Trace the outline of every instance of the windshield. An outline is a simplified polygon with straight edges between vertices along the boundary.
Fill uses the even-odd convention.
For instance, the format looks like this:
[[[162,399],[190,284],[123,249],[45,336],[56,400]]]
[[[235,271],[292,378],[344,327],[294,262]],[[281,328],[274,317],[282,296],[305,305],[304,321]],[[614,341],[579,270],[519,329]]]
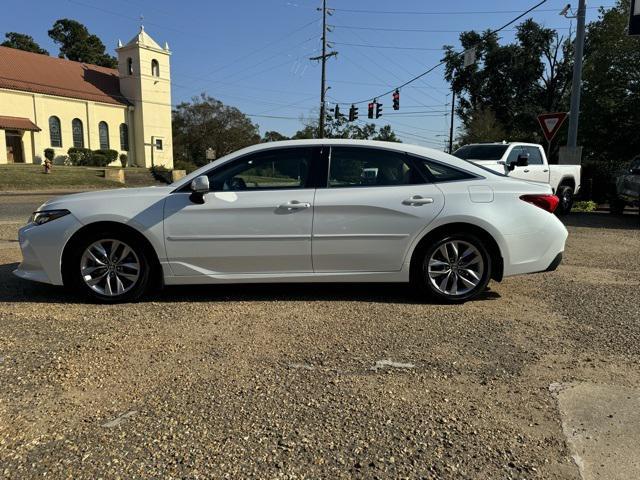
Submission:
[[[510,146],[499,144],[500,145],[489,144],[484,145],[467,145],[460,148],[453,153],[453,155],[464,160],[500,160],[508,148]]]

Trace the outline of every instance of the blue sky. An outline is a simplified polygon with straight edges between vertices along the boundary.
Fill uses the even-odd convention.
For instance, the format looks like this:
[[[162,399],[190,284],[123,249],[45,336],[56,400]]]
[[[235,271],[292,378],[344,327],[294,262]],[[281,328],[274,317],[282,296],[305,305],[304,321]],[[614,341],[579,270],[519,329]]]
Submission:
[[[30,0],[28,8],[17,8],[0,17],[0,33],[16,31],[32,35],[39,44],[55,55],[58,50],[45,33],[58,18],[73,18],[84,24],[102,39],[112,55],[119,38],[126,42],[137,33],[141,14],[147,32],[160,44],[168,42],[172,51],[172,102],[178,103],[204,92],[253,116],[262,134],[269,129],[289,135],[301,128],[303,118],[317,119],[319,96],[320,66],[307,58],[319,54],[321,26],[320,13],[316,9],[322,0],[242,0],[228,1],[112,0],[108,2],[87,0]],[[363,100],[388,90],[437,63],[442,57],[441,47],[445,44],[457,45],[458,32],[462,30],[496,28],[538,2],[534,0],[498,0],[443,2],[427,1],[329,0],[327,5],[336,9],[328,22],[335,26],[329,36],[340,55],[328,62],[329,101],[349,102]],[[403,141],[441,148],[448,133],[449,89],[440,68],[401,91],[401,115],[391,116],[391,95],[381,99],[385,115],[375,122],[380,125],[391,124]],[[571,21],[557,15],[567,0],[550,0],[530,16],[547,26],[561,29],[566,36]],[[589,4],[587,21],[597,18],[596,5],[612,5],[613,0],[602,0]],[[513,38],[513,30],[502,33],[505,42]],[[366,105],[360,105],[360,118],[366,120]],[[429,30],[425,32],[392,31],[388,29]],[[367,13],[358,10],[413,13]]]

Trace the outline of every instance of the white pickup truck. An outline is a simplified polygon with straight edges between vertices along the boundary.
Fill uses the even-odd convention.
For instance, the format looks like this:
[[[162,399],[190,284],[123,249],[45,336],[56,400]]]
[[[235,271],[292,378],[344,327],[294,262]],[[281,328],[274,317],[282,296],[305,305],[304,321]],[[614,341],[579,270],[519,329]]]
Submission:
[[[513,143],[487,143],[466,145],[455,151],[453,155],[472,162],[500,173],[525,180],[549,184],[560,200],[557,212],[562,215],[570,213],[574,196],[580,189],[581,165],[549,165],[544,149],[537,144],[511,142]]]

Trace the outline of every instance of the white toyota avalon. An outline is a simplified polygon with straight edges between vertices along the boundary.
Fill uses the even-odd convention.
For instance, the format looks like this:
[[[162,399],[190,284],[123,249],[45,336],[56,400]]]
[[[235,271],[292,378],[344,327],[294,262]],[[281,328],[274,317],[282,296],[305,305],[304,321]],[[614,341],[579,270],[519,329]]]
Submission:
[[[561,260],[568,231],[553,214],[558,202],[548,185],[514,179],[435,150],[413,145],[368,141],[336,140],[302,140],[262,144],[246,148],[211,163],[169,186],[89,192],[61,197],[42,204],[18,234],[24,260],[14,272],[20,278],[69,287],[103,303],[134,301],[152,288],[182,284],[293,282],[409,282],[436,301],[457,302],[469,300],[481,293],[491,279],[499,281],[506,276],[554,270]]]

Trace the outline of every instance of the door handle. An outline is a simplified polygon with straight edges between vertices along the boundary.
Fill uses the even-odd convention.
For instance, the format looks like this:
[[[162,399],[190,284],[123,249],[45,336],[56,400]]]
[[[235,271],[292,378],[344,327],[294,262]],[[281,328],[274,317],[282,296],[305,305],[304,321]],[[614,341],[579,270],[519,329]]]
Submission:
[[[544,169],[543,172],[545,173],[549,172],[549,169]]]
[[[531,172],[529,171],[531,170],[527,169],[522,170],[526,173]]]
[[[408,199],[405,199],[402,203],[405,205],[422,205],[435,203],[433,198],[426,198],[419,195],[415,195]]]
[[[311,204],[306,202],[301,202],[294,200],[293,200],[277,206],[280,209],[285,209],[289,211],[297,210],[306,209],[311,207]]]

